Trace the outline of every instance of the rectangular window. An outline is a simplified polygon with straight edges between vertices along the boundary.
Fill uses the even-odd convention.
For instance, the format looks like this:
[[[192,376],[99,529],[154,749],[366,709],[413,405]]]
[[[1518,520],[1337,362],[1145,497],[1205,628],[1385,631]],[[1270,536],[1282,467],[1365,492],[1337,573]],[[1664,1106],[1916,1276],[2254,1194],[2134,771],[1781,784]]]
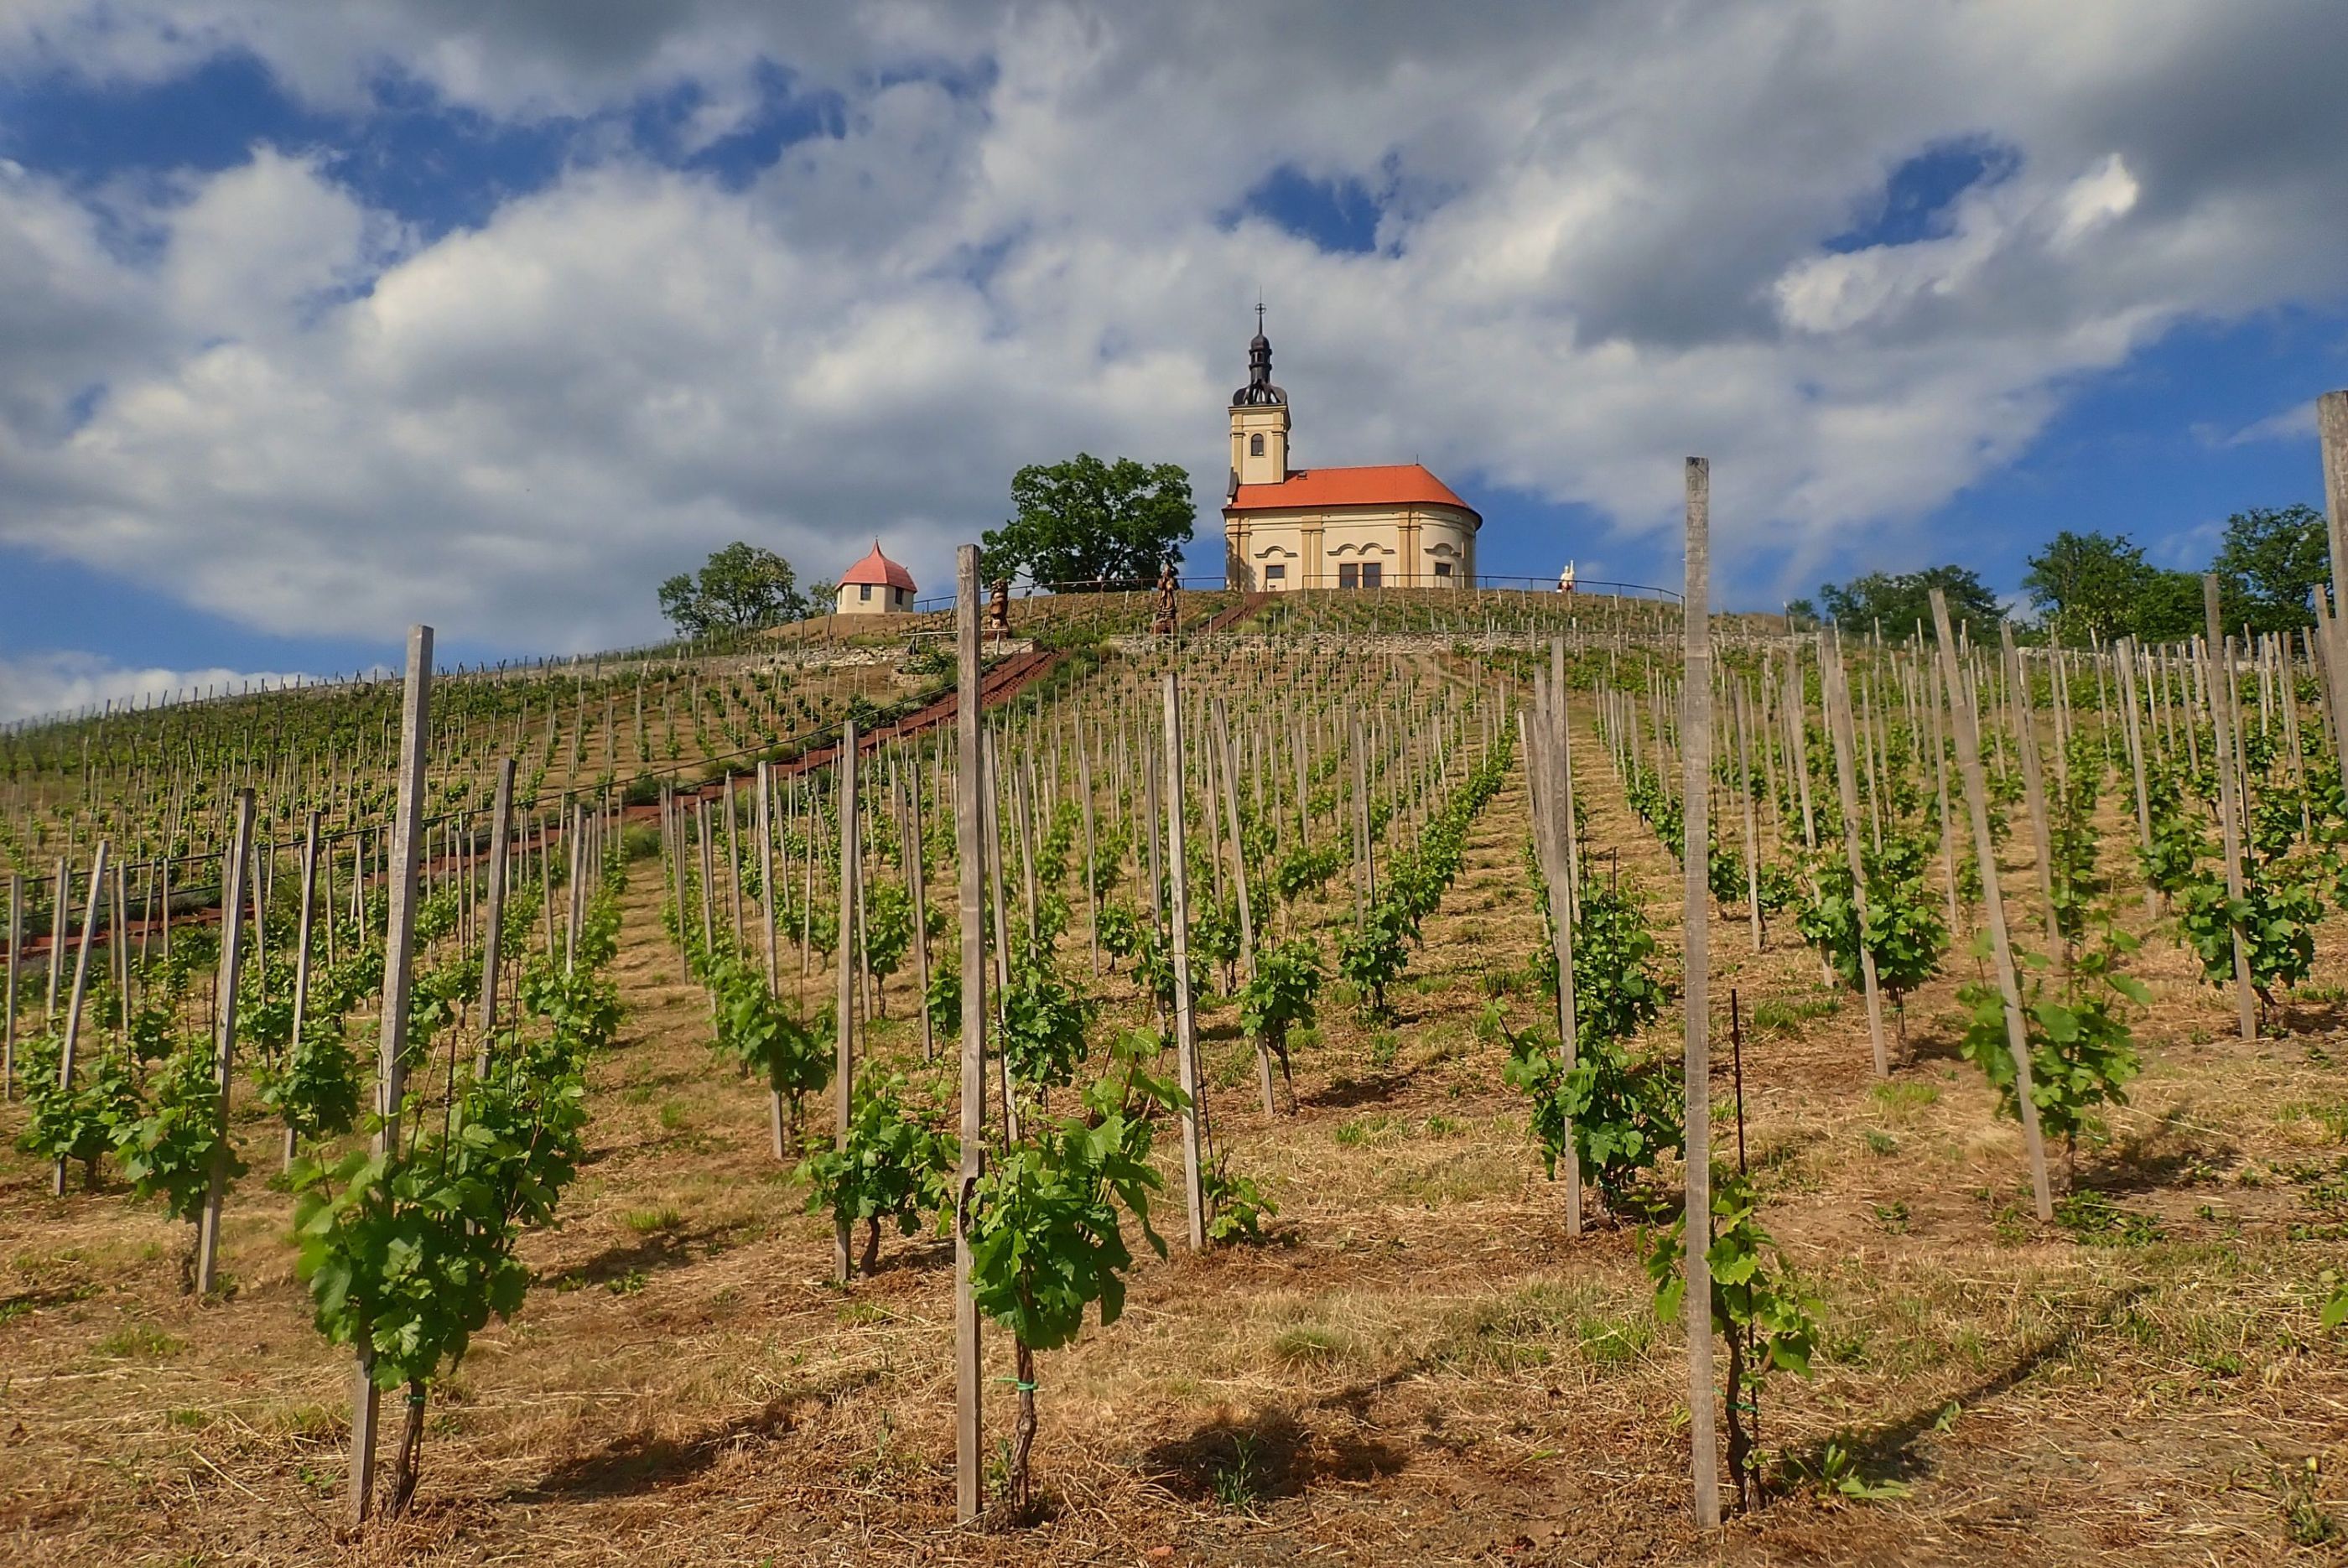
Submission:
[[[859,584],[859,597],[860,602],[870,602],[871,595],[871,584]]]
[[[1360,568],[1355,562],[1341,563],[1338,569],[1338,586],[1342,589],[1354,589],[1359,586]]]
[[[1361,586],[1365,589],[1378,589],[1382,584],[1382,562],[1363,562],[1361,569]]]
[[[1439,580],[1449,579],[1452,575],[1452,563],[1446,562],[1438,562],[1434,564],[1434,576]]]
[[[1268,582],[1283,582],[1285,578],[1285,565],[1274,563],[1266,565],[1263,570],[1264,580]]]

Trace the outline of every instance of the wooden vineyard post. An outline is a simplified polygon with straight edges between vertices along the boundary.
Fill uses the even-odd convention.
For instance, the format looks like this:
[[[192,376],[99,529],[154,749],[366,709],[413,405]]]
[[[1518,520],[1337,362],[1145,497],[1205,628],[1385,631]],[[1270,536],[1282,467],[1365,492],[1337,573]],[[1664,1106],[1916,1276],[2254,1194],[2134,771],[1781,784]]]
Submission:
[[[2136,673],[2137,648],[2133,637],[2122,637],[2115,645],[2118,666],[2124,717],[2124,734],[2133,778],[2134,800],[2141,849],[2148,863],[2153,842],[2149,820],[2147,788],[2138,711],[2138,698]],[[2145,903],[2147,915],[2157,914],[2158,894],[2148,880],[2145,889]]]
[[[71,900],[71,873],[69,858],[60,854],[52,884],[49,925],[49,964],[44,1011],[44,1029],[53,1023],[58,1002],[64,992],[63,963],[68,932]]]
[[[564,972],[567,976],[574,973],[578,948],[583,924],[586,878],[591,865],[587,841],[589,819],[587,806],[582,802],[572,805],[566,834],[569,848],[564,949]],[[708,909],[709,890],[705,880],[704,890],[705,916]],[[705,836],[704,855],[705,870],[710,847]],[[706,804],[704,800],[703,827],[706,831]]]
[[[1853,761],[1853,728],[1847,678],[1838,649],[1829,646],[1827,633],[1819,633],[1821,695],[1833,748],[1848,869],[1853,883],[1854,915],[1859,934],[1858,950],[1875,1074],[1879,1078],[1889,1077],[1889,1058],[1882,1029],[1880,993],[1873,954],[1864,938],[1868,909],[1867,887],[1857,814],[1858,802]]]
[[[716,956],[713,904],[715,877],[714,860],[714,836],[706,797],[695,796],[694,819],[697,838],[698,863],[698,899],[705,963],[708,967],[704,980],[710,992],[713,1013],[716,1006],[715,961]]]
[[[1189,1243],[1193,1251],[1203,1251],[1206,1240],[1200,1139],[1201,1084],[1196,1057],[1197,1047],[1189,964],[1188,882],[1183,804],[1185,792],[1180,702],[1177,673],[1169,667],[1163,684],[1167,789],[1165,804],[1170,896],[1170,948],[1175,1003],[1175,1042],[1179,1084],[1188,1100],[1180,1116]]]
[[[417,876],[417,847],[421,836],[425,773],[430,733],[429,707],[433,628],[419,624],[410,628],[402,704],[398,773],[396,780],[386,872],[387,923],[380,1029],[375,1155],[387,1161],[396,1156],[404,1078],[403,1051],[412,992]],[[361,1325],[355,1373],[347,1519],[354,1528],[365,1526],[372,1501],[379,1410],[367,1326]]]
[[[199,1222],[196,1287],[199,1297],[211,1295],[217,1282],[220,1226],[227,1179],[229,1110],[244,920],[242,912],[251,859],[255,802],[253,790],[245,788],[235,795],[232,837],[223,882],[216,1045],[214,1050],[216,1140],[204,1204]],[[262,913],[256,908],[253,923],[259,926]]]
[[[2029,679],[2013,640],[2011,624],[2000,625],[2008,685],[2009,701],[2024,791],[2024,802],[2032,830],[2037,877],[2045,913],[2045,927],[2051,952],[2059,955],[2061,939],[2055,916],[2050,829]]]
[[[1961,915],[1958,878],[1955,865],[1954,833],[1947,777],[1947,756],[1941,726],[1942,698],[1936,683],[1926,687],[1927,705],[1931,718],[1930,741],[1933,750],[1936,804],[1941,824],[1941,848],[1946,891],[1949,931],[1952,937],[1960,928]]]
[[[491,839],[489,861],[482,968],[480,1042],[476,1061],[476,1076],[485,1075],[489,1069],[498,1026],[499,982],[501,969],[503,910],[507,889],[513,787],[518,765],[512,758],[499,760],[493,797]]]
[[[2226,884],[2230,904],[2239,907],[2246,893],[2241,871],[2242,827],[2237,781],[2233,705],[2235,687],[2231,643],[2222,635],[2218,577],[2213,573],[2203,576],[2204,602],[2210,676],[2209,696],[2214,725],[2213,764],[2219,776],[2221,835]],[[2240,1036],[2245,1043],[2254,1042],[2257,1037],[2257,1006],[2244,933],[2239,921],[2229,920]]]
[[[0,1084],[5,1084],[5,1098],[13,1102],[15,1086],[15,1051],[19,972],[22,939],[22,913],[25,892],[21,873],[9,872],[9,903],[5,980],[5,1015],[0,1015]]]
[[[759,871],[766,975],[770,998],[781,995],[776,916],[777,881],[771,762],[763,760],[757,765],[757,793]],[[786,1103],[783,1092],[769,1082],[770,1140],[774,1158],[780,1162],[788,1159]]]
[[[102,839],[97,848],[89,883],[88,902],[67,1011],[67,1020],[60,1049],[58,1085],[61,1091],[70,1091],[74,1073],[78,1028],[85,999],[89,956],[103,896],[109,843]],[[69,886],[65,861],[61,861],[58,892],[53,904],[51,922],[52,968],[55,973],[54,954],[62,951],[71,910],[65,892]],[[63,1196],[67,1161],[61,1155],[55,1164],[54,1194]]]
[[[1715,1424],[1710,1270],[1709,1094],[1708,1032],[1709,802],[1712,728],[1709,600],[1709,460],[1692,457],[1686,462],[1685,578],[1683,603],[1684,661],[1680,735],[1683,772],[1684,925],[1684,952],[1685,1146],[1684,1276],[1693,1492],[1696,1524],[1707,1531],[1720,1524]]]
[[[1553,733],[1556,749],[1552,769],[1556,776],[1558,807],[1565,863],[1566,918],[1570,922],[1580,919],[1581,850],[1576,819],[1569,695],[1565,666],[1565,639],[1553,638],[1550,650],[1550,695],[1553,710]],[[1565,1059],[1570,1067],[1575,1042],[1569,1032]],[[1578,1159],[1573,1169],[1573,1191],[1579,1191]]]
[[[1737,751],[1736,772],[1742,815],[1743,838],[1749,926],[1753,951],[1757,954],[1764,950],[1765,939],[1758,876],[1758,831],[1752,795],[1748,717],[1746,689],[1741,678],[1735,686],[1732,709]]]
[[[689,984],[693,981],[686,895],[686,851],[685,815],[681,800],[670,790],[663,801],[664,816],[670,820],[671,866],[681,979]],[[542,892],[548,887],[545,828],[540,827],[540,855]],[[550,894],[544,903],[550,952],[552,944],[551,903]]]
[[[776,871],[772,762],[761,759],[757,768],[757,808],[758,821],[759,884],[761,891],[762,932],[766,973],[770,995],[779,995],[779,978],[776,913]],[[776,1090],[775,1107],[779,1116],[781,1100]],[[778,1130],[777,1148],[778,1158],[783,1155]]]
[[[915,963],[915,1010],[920,1017],[924,1061],[934,1062],[936,1056],[934,1028],[928,1006],[931,968],[925,867],[926,842],[922,830],[920,770],[917,758],[903,799],[906,806],[903,832],[907,841],[904,855],[912,919],[911,948]]]
[[[1556,782],[1555,732],[1562,727],[1562,711],[1554,680],[1543,694],[1537,686],[1536,710],[1531,726],[1519,714],[1519,731],[1534,817],[1536,849],[1549,893],[1551,953],[1557,974],[1557,1015],[1560,1035],[1560,1058],[1568,1076],[1575,1064],[1578,1039],[1573,963],[1571,895],[1561,863],[1566,853],[1560,824]],[[1582,1205],[1579,1154],[1570,1113],[1564,1117],[1561,1141],[1564,1150],[1568,1237],[1578,1239],[1582,1232]]]
[[[978,609],[979,550],[965,544],[957,551],[956,628],[957,683],[954,792],[962,985],[959,1132],[961,1148],[954,1212],[954,1318],[956,1496],[958,1520],[973,1522],[982,1513],[984,1457],[982,1446],[981,1398],[983,1388],[981,1320],[975,1301],[970,1237],[973,1202],[984,1171],[984,1043],[987,1011],[980,787],[983,774]]]
[[[836,810],[839,830],[839,966],[836,989],[835,1148],[846,1150],[853,1114],[854,1032],[858,944],[855,923],[859,842],[856,723],[852,717],[845,721],[836,775]],[[836,1210],[835,1256],[839,1280],[845,1284],[851,1276],[851,1225],[845,1209]]]
[[[1942,591],[1931,590],[1940,665],[1947,697],[1959,770],[1971,820],[1981,883],[1983,918],[1992,940],[1993,959],[2003,1002],[2010,1049],[2015,1064],[2017,1097],[2037,1218],[2042,1224],[2053,1222],[2052,1200],[2036,1105],[2032,1096],[2032,1074],[2027,1029],[2003,906],[1980,748],[1978,719],[1972,684],[1961,671]]]
[[[1231,838],[1241,939],[1241,972],[1243,981],[1252,982],[1256,972],[1255,937],[1236,783],[1238,754],[1231,738],[1225,704],[1220,696],[1213,700],[1214,741],[1220,762],[1221,787]],[[1263,1111],[1268,1119],[1276,1114],[1271,1049],[1260,1037],[1256,1044]]]
[[[2344,697],[2336,684],[2348,679],[2348,389],[2323,393],[2317,398],[2316,416],[2326,495],[2327,542],[2331,573],[2331,613],[2327,618],[2329,666],[2332,677],[2325,688],[2333,702],[2334,748],[2348,748],[2348,713],[2335,711]]]
[[[303,849],[293,1012],[286,1048],[290,1056],[299,1052],[305,1030],[321,826],[320,813],[314,810],[308,813]],[[290,1121],[283,1133],[283,1166],[290,1170],[297,1150],[298,1133]]]
[[[1080,734],[1076,749],[1081,820],[1084,841],[1083,881],[1086,898],[1087,929],[1091,976],[1097,980],[1100,975],[1100,955],[1099,936],[1100,901],[1097,875],[1097,861],[1093,780],[1088,749]]]

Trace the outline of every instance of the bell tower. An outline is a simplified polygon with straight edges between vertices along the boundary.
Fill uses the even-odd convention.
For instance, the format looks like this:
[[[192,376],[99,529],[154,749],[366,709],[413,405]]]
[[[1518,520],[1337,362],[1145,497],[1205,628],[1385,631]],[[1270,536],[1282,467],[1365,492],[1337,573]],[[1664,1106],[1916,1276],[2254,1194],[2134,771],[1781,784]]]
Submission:
[[[1233,394],[1231,406],[1231,469],[1233,485],[1279,484],[1287,479],[1291,410],[1284,391],[1272,381],[1272,348],[1262,329],[1264,306],[1258,304],[1259,329],[1249,346],[1249,383]]]

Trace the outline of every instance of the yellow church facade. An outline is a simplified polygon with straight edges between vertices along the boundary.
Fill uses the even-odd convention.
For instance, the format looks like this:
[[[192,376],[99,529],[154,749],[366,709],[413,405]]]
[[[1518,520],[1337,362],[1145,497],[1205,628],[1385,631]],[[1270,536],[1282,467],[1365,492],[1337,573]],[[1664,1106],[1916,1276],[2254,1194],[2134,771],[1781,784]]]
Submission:
[[[1271,381],[1271,348],[1260,324],[1250,348],[1250,381],[1234,395],[1231,407],[1231,475],[1224,516],[1228,588],[1244,592],[1280,592],[1309,589],[1472,588],[1481,515],[1420,464],[1299,469],[1289,466],[1291,413],[1285,392]]]

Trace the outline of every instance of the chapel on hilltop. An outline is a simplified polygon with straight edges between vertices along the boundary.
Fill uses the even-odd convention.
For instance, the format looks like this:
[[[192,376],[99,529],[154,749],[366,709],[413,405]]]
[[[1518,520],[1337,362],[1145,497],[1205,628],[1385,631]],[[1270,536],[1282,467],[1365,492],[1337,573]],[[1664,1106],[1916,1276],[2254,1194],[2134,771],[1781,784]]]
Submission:
[[[876,539],[870,552],[849,568],[840,577],[835,612],[841,615],[869,614],[891,614],[911,613],[915,602],[916,583],[906,568],[884,556]]]
[[[1250,381],[1234,394],[1230,409],[1231,461],[1224,515],[1228,588],[1243,592],[1306,589],[1447,588],[1474,586],[1479,514],[1421,464],[1300,469],[1289,466],[1291,419],[1287,394],[1271,381],[1271,349],[1259,308],[1259,330],[1249,346]]]

